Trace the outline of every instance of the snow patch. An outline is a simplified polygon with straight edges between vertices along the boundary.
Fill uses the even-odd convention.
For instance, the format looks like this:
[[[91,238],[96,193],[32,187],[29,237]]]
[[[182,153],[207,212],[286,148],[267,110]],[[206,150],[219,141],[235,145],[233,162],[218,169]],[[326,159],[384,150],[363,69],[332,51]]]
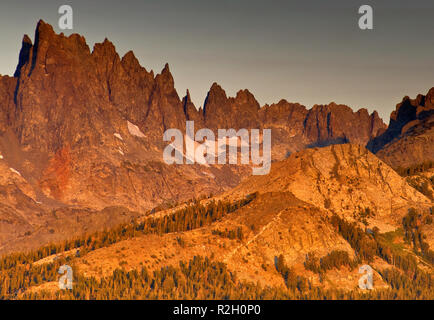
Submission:
[[[141,130],[140,131],[139,127],[128,121],[127,122],[127,126],[130,134],[137,137],[142,138],[146,137],[145,136]]]
[[[3,157],[0,153],[0,160],[4,159],[3,158]]]
[[[122,136],[118,133],[114,133],[114,136],[118,139],[122,141],[123,141],[123,140]]]
[[[203,174],[212,178],[213,179],[215,179],[215,176],[211,173],[207,173],[209,172],[202,171]]]
[[[11,168],[10,167],[10,171],[19,175],[20,177],[21,175],[21,173],[16,170],[17,169]]]
[[[118,151],[123,157],[124,155],[124,153],[120,147],[118,150]]]

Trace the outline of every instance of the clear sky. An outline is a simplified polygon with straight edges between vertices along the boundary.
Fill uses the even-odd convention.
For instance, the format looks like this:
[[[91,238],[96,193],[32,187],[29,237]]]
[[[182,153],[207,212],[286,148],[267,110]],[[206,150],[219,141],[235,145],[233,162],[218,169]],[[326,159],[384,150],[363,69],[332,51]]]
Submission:
[[[170,64],[178,94],[182,97],[188,87],[197,107],[201,106],[212,83],[217,81],[231,97],[240,89],[248,88],[261,104],[277,102],[283,98],[291,102],[300,102],[308,107],[333,101],[349,105],[354,109],[365,107],[369,110],[377,110],[387,123],[390,113],[405,94],[414,97],[418,93],[426,93],[434,84],[434,0],[415,0],[411,1],[389,0],[366,1],[362,0],[309,0],[297,1],[249,0],[168,0],[116,1],[0,0],[0,74],[14,74],[23,34],[29,34],[33,41],[36,23],[40,18],[53,25],[58,33],[58,7],[63,4],[70,4],[74,11],[74,32],[85,36],[91,48],[106,37],[114,43],[120,56],[132,49],[145,69],[160,72],[166,62]],[[374,30],[361,31],[358,27],[358,8],[365,3],[374,8]]]

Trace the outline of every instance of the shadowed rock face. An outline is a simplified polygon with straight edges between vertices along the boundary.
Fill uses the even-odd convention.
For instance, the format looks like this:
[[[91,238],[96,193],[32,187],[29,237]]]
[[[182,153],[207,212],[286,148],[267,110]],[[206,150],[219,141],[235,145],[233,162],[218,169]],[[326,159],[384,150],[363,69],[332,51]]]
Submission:
[[[14,92],[17,85],[17,79],[6,76],[0,76],[0,134],[3,134],[13,121],[15,114]]]
[[[419,94],[415,99],[411,99],[407,96],[396,106],[396,110],[391,113],[389,127],[384,133],[373,139],[368,143],[368,148],[389,164],[395,167],[401,166],[404,167],[428,161],[434,161],[434,148],[432,148],[434,141],[434,87],[425,95]]]

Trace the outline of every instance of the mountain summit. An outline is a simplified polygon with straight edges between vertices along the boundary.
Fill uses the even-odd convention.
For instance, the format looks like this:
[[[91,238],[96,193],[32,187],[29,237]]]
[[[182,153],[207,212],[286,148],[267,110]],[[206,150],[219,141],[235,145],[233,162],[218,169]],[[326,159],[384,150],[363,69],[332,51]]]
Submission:
[[[407,167],[413,165],[418,165],[427,161],[434,161],[434,123],[434,87],[428,91],[426,95],[419,94],[415,99],[410,99],[408,96],[404,97],[401,103],[397,104],[395,111],[391,113],[389,126],[385,132],[371,140],[368,144],[368,148],[374,152],[385,161],[394,167]]]

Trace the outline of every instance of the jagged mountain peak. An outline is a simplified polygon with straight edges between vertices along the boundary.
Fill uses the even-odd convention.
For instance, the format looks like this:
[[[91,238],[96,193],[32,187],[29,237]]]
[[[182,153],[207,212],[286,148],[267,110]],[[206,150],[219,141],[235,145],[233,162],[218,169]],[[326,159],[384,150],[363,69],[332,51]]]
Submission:
[[[19,77],[21,74],[21,69],[29,60],[31,50],[33,46],[32,42],[28,35],[24,35],[23,37],[21,51],[20,49],[19,58],[18,65],[17,65],[15,73],[14,72],[14,77]]]
[[[412,100],[409,96],[405,96],[399,104],[397,104],[395,110],[391,114],[390,119],[397,123],[405,123],[416,119],[425,117],[433,112],[434,108],[434,87],[428,91],[427,95],[418,94],[416,98]],[[421,113],[428,112],[425,114]]]
[[[174,80],[170,70],[169,65],[167,62],[164,67],[160,73],[158,75],[157,73],[156,79],[158,81],[157,79],[159,79],[162,81],[167,81],[174,84]]]
[[[32,45],[32,41],[28,35],[26,33],[23,37],[22,43],[26,43]]]
[[[41,19],[37,24],[35,32],[34,46],[39,52],[38,47],[40,46],[44,47],[48,45],[56,47],[59,49],[64,49],[74,47],[74,46],[81,50],[86,47],[89,51],[86,41],[85,37],[76,33],[72,33],[70,36],[65,36],[64,33],[57,34],[51,24],[47,23]],[[66,48],[63,47],[66,46]]]
[[[247,89],[243,89],[245,90],[239,90],[236,95],[235,99],[238,103],[249,104],[253,105],[255,108],[255,109],[259,110],[260,108],[260,106],[253,94]]]
[[[224,107],[224,104],[227,103],[227,98],[226,93],[222,88],[222,87],[215,82],[214,82],[210,88],[205,99],[203,108],[205,117],[214,113],[216,109],[220,107]]]
[[[416,120],[420,121],[434,114],[434,105],[431,104],[434,94],[434,87],[428,91],[427,95],[419,95],[414,99],[412,99],[408,96],[404,96],[401,102],[397,104],[395,110],[391,113],[389,127],[385,133],[370,143],[370,149],[376,152],[382,148],[382,147],[396,138],[401,134],[404,127],[408,124]]]
[[[105,59],[110,60],[116,59],[116,61],[120,61],[120,59],[115,47],[113,43],[106,38],[105,39],[102,43],[97,43],[95,44],[92,52],[92,56],[96,58],[100,57],[104,57]]]
[[[186,93],[182,101],[182,104],[184,109],[184,113],[186,117],[186,120],[191,120],[195,122],[195,126],[196,130],[197,130],[204,127],[204,120],[202,111],[201,107],[198,111],[195,106],[191,99],[190,92],[187,88]]]
[[[208,90],[207,100],[211,99],[222,98],[226,99],[227,97],[225,90],[217,83],[215,81],[210,88],[209,92]]]
[[[381,134],[371,140],[368,144],[368,148],[378,155],[382,159],[394,167],[407,167],[413,165],[417,165],[427,161],[434,161],[434,150],[432,146],[434,142],[434,87],[425,95],[418,94],[415,100],[406,95],[400,103],[396,105],[396,109],[391,113],[389,127]]]
[[[432,87],[428,92],[425,98],[425,106],[427,107],[434,108],[434,87]]]
[[[36,29],[35,43],[39,40],[45,38],[51,37],[51,36],[55,35],[54,29],[53,28],[50,24],[45,22],[44,20],[40,19],[37,24]]]
[[[123,116],[138,124],[158,132],[170,125],[181,125],[184,115],[205,123],[211,128],[224,127],[254,127],[259,128],[263,126],[265,119],[290,117],[308,123],[305,118],[306,108],[298,104],[294,104],[284,101],[272,106],[263,111],[252,93],[246,89],[238,91],[235,97],[228,97],[224,89],[215,82],[211,86],[203,106],[203,111],[194,116],[196,110],[190,99],[188,116],[185,103],[181,101],[176,91],[173,77],[168,64],[155,77],[152,71],[148,73],[140,64],[132,51],[127,52],[121,60],[112,42],[106,39],[101,43],[96,43],[91,54],[89,52],[84,38],[77,35],[68,37],[55,34],[52,27],[42,21],[37,26],[37,33],[41,33],[44,39],[37,49],[40,53],[32,56],[33,47],[25,41],[23,47],[18,70],[28,64],[28,60],[32,58],[32,67],[25,67],[30,71],[37,69],[41,76],[48,77],[56,76],[62,68],[73,79],[78,76],[78,82],[83,81],[83,87],[88,86],[82,77],[84,73],[88,79],[99,78],[94,80],[96,87],[91,92],[115,105]],[[314,119],[318,118],[317,113],[325,113],[321,118],[326,119],[319,126],[328,126],[327,114],[332,112],[337,124],[342,113],[348,114],[346,121],[352,120],[354,112],[348,106],[333,104],[314,106],[309,112]],[[308,133],[308,140],[322,139],[331,136],[331,141],[342,141],[354,138],[355,134],[349,134],[347,129],[328,128],[327,135],[315,133],[309,134],[309,130],[302,129]],[[361,116],[361,121],[367,122],[365,131],[356,142],[361,143],[375,135],[376,129],[369,130],[371,126],[381,127],[381,120],[373,121],[367,117]],[[297,141],[297,144],[310,142]],[[67,80],[58,79],[59,83]],[[238,114],[231,118],[230,114]],[[336,133],[340,138],[336,140]],[[312,126],[317,128],[318,124]]]
[[[193,101],[192,102],[191,97],[189,89],[186,89],[186,93],[182,100],[182,104],[184,105],[184,112],[188,106],[193,106],[194,108],[195,109]]]
[[[161,70],[161,74],[170,74],[170,70],[169,63],[165,63],[165,65],[162,71]]]
[[[133,71],[134,72],[138,72],[142,70],[146,70],[145,71],[147,70],[141,66],[133,51],[130,50],[122,57],[121,62],[125,70]]]

